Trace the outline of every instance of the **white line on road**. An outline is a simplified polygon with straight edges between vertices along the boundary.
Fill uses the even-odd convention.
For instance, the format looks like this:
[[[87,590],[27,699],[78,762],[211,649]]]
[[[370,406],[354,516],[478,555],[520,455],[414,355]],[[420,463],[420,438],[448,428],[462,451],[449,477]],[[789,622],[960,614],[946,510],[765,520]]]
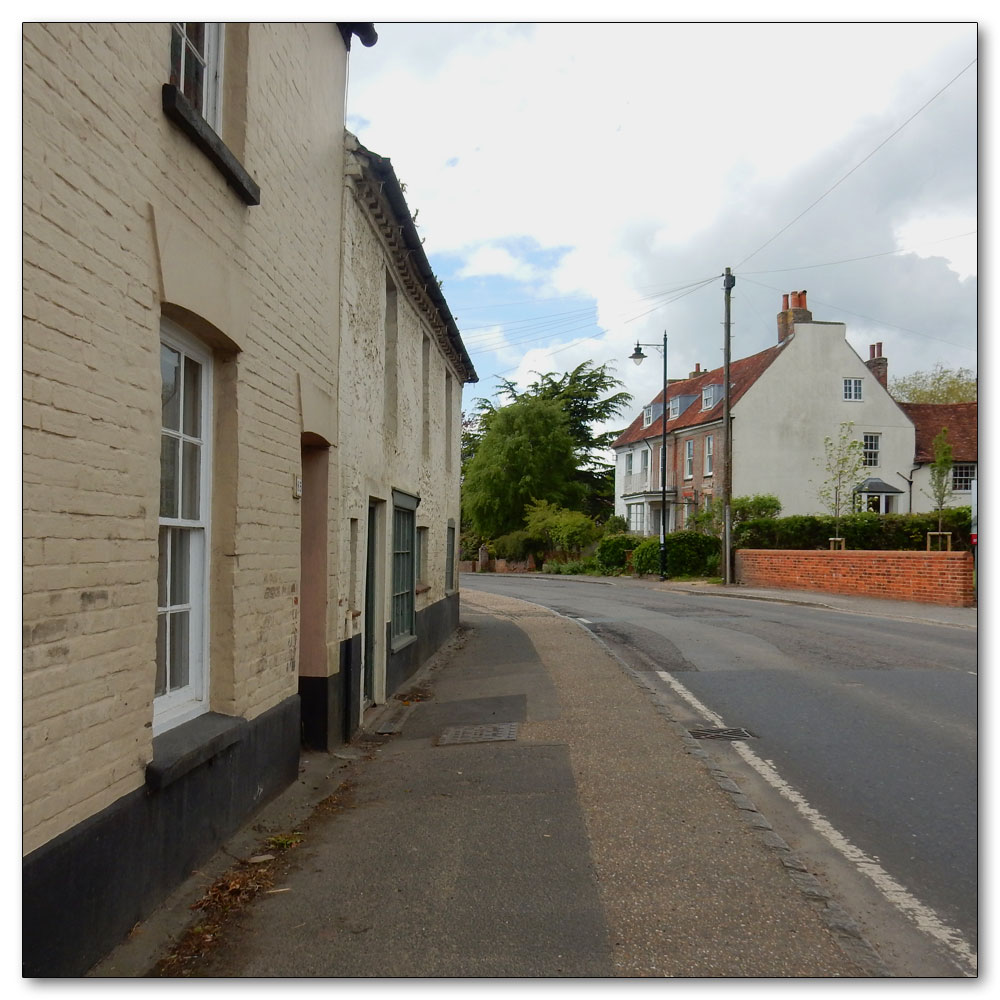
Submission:
[[[938,941],[954,956],[967,975],[975,975],[977,970],[977,958],[959,932],[948,926],[931,910],[914,897],[875,861],[854,845],[845,837],[797,791],[781,778],[772,762],[761,759],[740,740],[732,745],[742,759],[793,805],[796,809],[826,841],[872,882],[885,899],[898,909],[920,929]],[[656,671],[657,675],[691,706],[715,726],[725,728],[722,718],[710,710],[672,676],[663,671]]]
[[[590,624],[593,623],[589,620],[584,618],[577,618],[576,620],[582,623],[586,624]]]

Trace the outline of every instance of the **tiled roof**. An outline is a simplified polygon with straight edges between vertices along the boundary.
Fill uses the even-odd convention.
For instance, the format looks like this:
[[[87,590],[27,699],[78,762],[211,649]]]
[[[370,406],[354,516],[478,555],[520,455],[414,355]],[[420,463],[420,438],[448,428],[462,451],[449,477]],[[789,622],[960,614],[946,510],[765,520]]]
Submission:
[[[723,385],[723,367],[716,369],[700,373],[695,377],[673,382],[668,386],[667,399],[688,395],[696,397],[678,417],[667,421],[667,433],[720,421],[723,413],[723,402],[721,398],[712,409],[702,410],[702,389],[714,384]],[[752,356],[730,362],[731,398],[729,405],[734,406],[750,386],[754,384],[782,350],[787,340]],[[619,447],[662,436],[662,418],[657,418],[648,427],[643,427],[643,414],[641,410],[634,421],[612,444],[612,448]],[[663,402],[663,393],[662,389],[648,405]],[[669,401],[665,413],[669,413]]]
[[[918,404],[902,402],[898,406],[912,419],[916,429],[915,463],[928,463],[934,461],[933,440],[944,426],[948,428],[948,441],[953,451],[953,460],[957,462],[978,462],[978,403],[934,404]]]

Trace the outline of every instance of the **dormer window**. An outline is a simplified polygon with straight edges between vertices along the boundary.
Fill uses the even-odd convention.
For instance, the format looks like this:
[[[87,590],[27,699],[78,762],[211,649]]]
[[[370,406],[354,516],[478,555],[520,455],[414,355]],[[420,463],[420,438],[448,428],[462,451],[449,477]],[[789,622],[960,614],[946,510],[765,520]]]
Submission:
[[[718,402],[722,394],[722,387],[714,384],[705,387],[702,392],[702,410],[707,410],[713,408]]]
[[[680,413],[680,399],[677,397],[671,399],[669,405],[669,419],[676,419]]]
[[[652,405],[644,407],[643,414],[643,427],[649,427],[653,420],[652,411]]]

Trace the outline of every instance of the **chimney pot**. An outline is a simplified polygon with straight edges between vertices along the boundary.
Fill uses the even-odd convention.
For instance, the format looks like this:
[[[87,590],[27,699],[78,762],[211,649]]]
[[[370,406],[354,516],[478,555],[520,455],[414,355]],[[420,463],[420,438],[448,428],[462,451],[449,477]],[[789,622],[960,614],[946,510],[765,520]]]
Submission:
[[[876,359],[876,345],[870,345],[870,360]]]
[[[789,307],[789,294],[784,292],[782,299],[782,310],[787,311]]]
[[[876,347],[876,357],[883,357],[883,346],[882,342],[877,342]]]
[[[799,294],[800,298],[800,308],[807,309],[807,300],[806,298],[807,294],[807,290],[801,290]]]

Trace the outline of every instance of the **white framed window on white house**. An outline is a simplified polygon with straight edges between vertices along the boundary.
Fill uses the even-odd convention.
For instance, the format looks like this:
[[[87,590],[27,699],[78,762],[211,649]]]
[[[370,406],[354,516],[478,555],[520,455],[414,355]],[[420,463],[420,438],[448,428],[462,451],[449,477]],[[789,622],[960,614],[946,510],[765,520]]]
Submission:
[[[644,478],[648,476],[650,460],[650,454],[649,450],[644,450],[641,452],[640,465],[640,469],[641,473]]]
[[[685,479],[693,478],[694,446],[694,441],[690,439],[685,442],[684,475]]]
[[[843,399],[846,401],[862,401],[862,390],[863,380],[860,378],[843,378]]]
[[[652,405],[645,407],[643,411],[643,428],[648,427],[652,422]]]
[[[976,478],[976,463],[955,463],[952,469],[952,488],[954,492],[969,492],[972,488],[972,483]]]
[[[627,506],[628,528],[629,531],[636,534],[642,534],[644,530],[644,504],[631,504]]]
[[[631,475],[633,471],[633,452],[628,452],[625,456],[625,475]]]
[[[178,89],[214,131],[220,132],[222,115],[222,69],[224,41],[224,25],[213,22],[173,22],[171,33],[169,82]]]
[[[158,600],[153,735],[208,711],[208,599],[212,449],[212,355],[202,344],[165,319],[161,324],[161,432],[158,589]]]
[[[713,475],[714,449],[714,444],[713,435],[707,435],[704,440],[704,476]]]
[[[880,463],[879,461],[880,443],[880,434],[874,433],[865,433],[863,436],[863,466],[868,467],[878,467]]]

